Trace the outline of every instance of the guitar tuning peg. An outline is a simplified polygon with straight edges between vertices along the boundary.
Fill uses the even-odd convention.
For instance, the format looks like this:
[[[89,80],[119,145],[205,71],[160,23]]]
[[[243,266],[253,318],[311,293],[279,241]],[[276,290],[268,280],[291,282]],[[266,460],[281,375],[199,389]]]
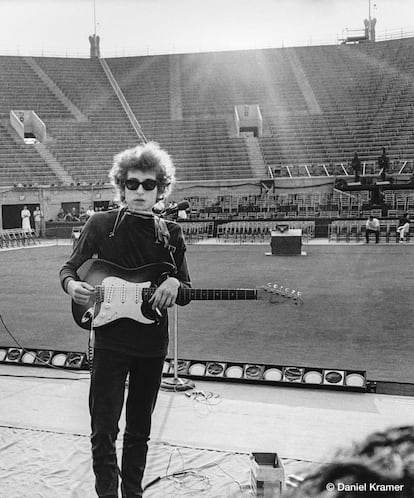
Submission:
[[[300,297],[302,293],[292,289],[288,288],[275,283],[268,283],[257,288],[261,292],[265,295],[266,300],[273,304],[283,303],[287,302],[295,305],[296,306],[302,305],[304,303]],[[257,298],[260,299],[260,297]]]

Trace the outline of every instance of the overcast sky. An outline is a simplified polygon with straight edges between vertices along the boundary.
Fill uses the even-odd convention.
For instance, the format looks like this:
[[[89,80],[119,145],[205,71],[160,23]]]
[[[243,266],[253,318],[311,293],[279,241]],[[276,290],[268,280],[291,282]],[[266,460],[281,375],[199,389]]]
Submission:
[[[363,29],[363,20],[369,16],[369,0],[157,0],[0,0],[0,54],[30,54],[87,56],[89,51],[88,36],[95,31],[101,36],[101,49],[104,56],[136,55],[254,48],[333,43],[345,33],[345,29]],[[414,37],[414,0],[371,0],[371,16],[377,19],[376,28],[378,35],[403,33],[410,33]]]

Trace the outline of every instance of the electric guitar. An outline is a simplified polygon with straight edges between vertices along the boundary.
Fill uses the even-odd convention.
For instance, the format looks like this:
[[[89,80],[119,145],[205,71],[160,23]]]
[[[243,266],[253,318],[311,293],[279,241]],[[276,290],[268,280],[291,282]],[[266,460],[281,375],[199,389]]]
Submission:
[[[97,259],[90,259],[79,268],[78,273],[80,278],[95,288],[87,304],[81,305],[72,300],[72,314],[76,323],[83,329],[99,328],[122,318],[128,318],[143,324],[151,324],[158,323],[162,315],[159,310],[153,310],[149,300],[157,288],[156,284],[173,273],[174,267],[171,263],[149,264],[138,268],[128,269],[105,260]],[[273,304],[290,303],[297,306],[303,304],[300,292],[269,283],[254,289],[213,289],[179,288],[178,296],[192,300],[255,300],[264,299]]]

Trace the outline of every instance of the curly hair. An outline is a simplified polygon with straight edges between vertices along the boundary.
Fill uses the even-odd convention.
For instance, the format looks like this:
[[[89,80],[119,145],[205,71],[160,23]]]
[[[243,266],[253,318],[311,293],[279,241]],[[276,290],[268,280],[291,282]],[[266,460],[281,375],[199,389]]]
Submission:
[[[376,432],[367,437],[363,442],[355,445],[349,450],[341,451],[334,462],[320,466],[307,475],[299,486],[284,496],[291,498],[359,498],[363,496],[381,496],[404,498],[414,497],[414,426],[402,426],[392,428],[383,432]],[[364,493],[357,489],[358,485],[363,487]],[[378,492],[381,486],[383,492]]]
[[[115,188],[117,193],[116,200],[125,201],[125,181],[130,170],[139,170],[143,172],[154,172],[158,185],[158,195],[157,200],[163,199],[170,194],[172,187],[175,182],[175,167],[170,156],[165,150],[161,149],[158,143],[154,142],[148,142],[148,143],[127,149],[115,155],[113,165],[108,175],[111,182]]]

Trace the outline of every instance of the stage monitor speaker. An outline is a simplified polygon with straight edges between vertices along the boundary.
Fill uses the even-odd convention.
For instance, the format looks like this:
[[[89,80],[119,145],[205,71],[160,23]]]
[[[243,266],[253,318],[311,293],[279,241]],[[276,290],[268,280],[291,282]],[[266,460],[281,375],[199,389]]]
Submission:
[[[272,255],[280,255],[284,256],[289,255],[301,255],[302,241],[302,229],[288,229],[284,231],[277,230],[271,231],[271,247]]]

